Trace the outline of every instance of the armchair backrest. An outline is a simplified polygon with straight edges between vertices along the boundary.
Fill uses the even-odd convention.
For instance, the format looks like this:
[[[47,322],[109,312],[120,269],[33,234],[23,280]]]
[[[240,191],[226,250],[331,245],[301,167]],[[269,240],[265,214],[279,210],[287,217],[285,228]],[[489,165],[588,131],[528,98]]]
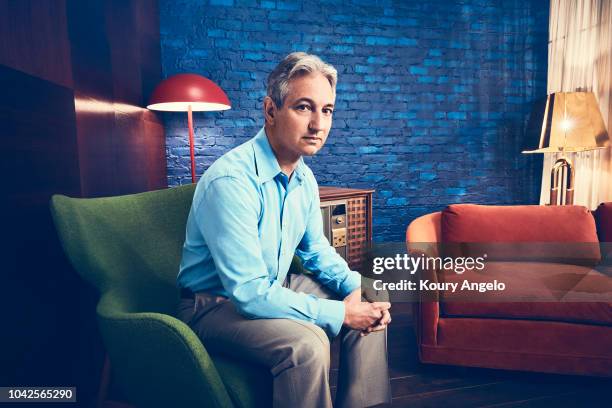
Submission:
[[[186,221],[192,200],[195,184],[174,188],[130,195],[103,198],[83,199],[54,195],[51,201],[52,214],[64,249],[78,273],[102,293],[112,290],[129,295],[122,297],[122,307],[127,312],[155,312],[173,314],[177,297],[176,281],[185,234]]]

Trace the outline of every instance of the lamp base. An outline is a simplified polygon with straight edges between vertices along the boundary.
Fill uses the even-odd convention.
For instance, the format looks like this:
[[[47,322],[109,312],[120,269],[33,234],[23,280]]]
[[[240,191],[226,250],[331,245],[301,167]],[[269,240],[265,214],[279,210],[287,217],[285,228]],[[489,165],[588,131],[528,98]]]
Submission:
[[[574,171],[573,166],[570,160],[564,157],[560,157],[551,168],[550,197],[550,205],[573,205],[574,201]]]

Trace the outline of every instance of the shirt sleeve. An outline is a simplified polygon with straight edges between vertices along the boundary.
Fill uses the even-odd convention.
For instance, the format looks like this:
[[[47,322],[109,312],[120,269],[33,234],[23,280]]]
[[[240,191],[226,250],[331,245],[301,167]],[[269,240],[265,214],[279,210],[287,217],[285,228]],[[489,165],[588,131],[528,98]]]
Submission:
[[[320,207],[320,201],[317,184],[315,180],[314,185],[314,198],[308,217],[306,229],[305,233],[299,245],[296,253],[303,263],[304,267],[313,272],[323,284],[343,297],[345,297],[356,289],[361,286],[361,275],[354,271],[350,270],[347,263],[336,251],[330,244],[323,232],[323,224]]]
[[[295,292],[282,286],[277,280],[270,277],[263,258],[258,229],[260,206],[259,197],[255,186],[247,180],[237,176],[225,176],[212,181],[205,190],[202,199],[195,207],[197,224],[209,248],[222,284],[240,313],[249,318],[286,318],[304,320],[318,325],[331,336],[337,336],[342,326],[345,312],[344,303],[340,301],[319,298],[313,295]]]

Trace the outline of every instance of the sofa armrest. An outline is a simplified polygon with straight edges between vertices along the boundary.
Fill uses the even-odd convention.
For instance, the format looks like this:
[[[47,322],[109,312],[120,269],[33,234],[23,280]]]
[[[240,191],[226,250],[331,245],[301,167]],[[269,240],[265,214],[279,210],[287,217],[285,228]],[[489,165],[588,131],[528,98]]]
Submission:
[[[418,247],[428,243],[431,244],[441,242],[441,212],[436,212],[419,217],[411,222],[406,231],[406,241],[408,246],[408,250],[414,249],[414,244]],[[430,253],[431,256],[436,256],[437,252],[435,253]]]
[[[413,309],[415,329],[418,345],[437,345],[437,329],[439,317],[439,302],[425,301],[423,302],[417,302],[413,304]]]
[[[440,313],[439,292],[428,291],[427,293],[423,293],[419,292],[419,301],[414,303],[413,312],[415,328],[419,345],[425,344],[429,345],[433,345],[437,344],[437,331]],[[419,280],[425,279],[431,282],[438,282],[438,275],[436,270],[428,269],[420,269],[417,274]],[[410,253],[414,255],[415,253]]]
[[[413,220],[408,227],[406,233],[406,242],[408,252],[413,256],[419,256],[422,254],[429,257],[434,257],[439,256],[439,251],[437,243],[441,242],[441,212],[428,214]],[[437,343],[437,332],[440,310],[437,294],[428,293],[427,298],[420,298],[418,302],[414,303],[413,310],[413,314],[417,339],[419,346],[423,344],[434,345]],[[428,279],[432,281],[438,281],[437,271],[433,270],[419,270],[419,279]]]
[[[113,370],[129,399],[138,406],[155,407],[182,406],[199,406],[222,407],[232,406],[232,402],[222,381],[209,355],[195,333],[183,322],[171,316],[159,313],[136,313],[124,312],[123,302],[128,299],[117,290],[113,290],[104,294],[98,304],[97,311],[99,324],[105,345],[108,351]]]

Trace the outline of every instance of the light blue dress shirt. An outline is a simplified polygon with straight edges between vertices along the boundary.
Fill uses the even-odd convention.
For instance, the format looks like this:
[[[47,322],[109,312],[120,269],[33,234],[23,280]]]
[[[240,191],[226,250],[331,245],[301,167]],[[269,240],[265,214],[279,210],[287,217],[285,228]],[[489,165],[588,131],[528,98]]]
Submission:
[[[342,327],[345,311],[343,301],[318,298],[313,295],[295,292],[282,286],[287,274],[294,254],[298,255],[306,268],[313,272],[318,280],[343,298],[361,285],[360,275],[350,269],[324,236],[318,187],[312,172],[301,159],[290,180],[281,170],[263,128],[255,137],[219,158],[205,173],[197,185],[187,222],[186,235],[178,279],[178,286],[229,297],[240,313],[249,318],[285,318],[305,320],[321,327],[331,336],[337,335]]]

